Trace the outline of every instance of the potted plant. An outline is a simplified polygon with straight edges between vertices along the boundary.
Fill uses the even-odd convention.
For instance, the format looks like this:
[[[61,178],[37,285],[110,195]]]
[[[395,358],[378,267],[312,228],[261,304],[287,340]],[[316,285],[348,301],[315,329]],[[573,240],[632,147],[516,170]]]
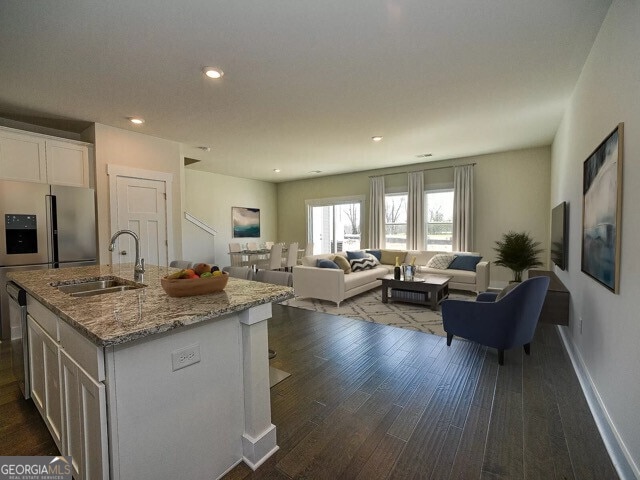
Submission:
[[[538,255],[542,252],[542,249],[537,248],[541,242],[534,242],[527,232],[516,232],[510,231],[502,236],[502,240],[496,241],[496,247],[493,248],[498,254],[495,263],[497,265],[506,267],[512,270],[514,274],[514,282],[522,282],[522,273],[530,268],[534,267],[541,266],[542,262],[538,259]]]

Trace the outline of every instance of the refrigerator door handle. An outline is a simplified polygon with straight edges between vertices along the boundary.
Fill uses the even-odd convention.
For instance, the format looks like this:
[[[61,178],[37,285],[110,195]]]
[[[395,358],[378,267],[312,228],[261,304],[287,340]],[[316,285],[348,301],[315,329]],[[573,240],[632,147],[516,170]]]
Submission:
[[[47,216],[47,229],[49,233],[47,240],[49,262],[53,268],[58,268],[59,264],[58,255],[58,243],[57,220],[56,197],[55,195],[46,195],[47,210],[46,208]]]

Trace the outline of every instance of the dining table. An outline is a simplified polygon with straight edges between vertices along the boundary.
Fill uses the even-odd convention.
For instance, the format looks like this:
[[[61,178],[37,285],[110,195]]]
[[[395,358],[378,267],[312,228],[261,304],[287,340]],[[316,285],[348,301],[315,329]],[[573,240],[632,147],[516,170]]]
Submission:
[[[246,249],[235,252],[228,252],[230,258],[231,266],[258,266],[268,264],[270,259],[271,249],[264,249],[258,249],[252,250]],[[289,247],[285,244],[282,251],[282,258],[286,259]],[[304,249],[298,249],[298,254],[304,253]]]

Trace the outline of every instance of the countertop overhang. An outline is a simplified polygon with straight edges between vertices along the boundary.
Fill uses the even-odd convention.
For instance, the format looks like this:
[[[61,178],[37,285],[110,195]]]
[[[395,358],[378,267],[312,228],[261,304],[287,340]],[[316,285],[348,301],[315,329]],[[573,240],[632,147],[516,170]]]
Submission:
[[[294,297],[293,288],[283,286],[230,278],[224,291],[211,294],[188,297],[169,297],[161,287],[160,278],[179,269],[147,265],[142,283],[148,286],[143,288],[87,297],[74,297],[60,291],[53,285],[70,280],[88,280],[106,276],[114,276],[133,281],[133,264],[109,265],[42,270],[8,272],[8,278],[18,284],[36,299],[96,345],[103,347],[125,343],[185,326],[207,321],[267,303],[279,302]]]

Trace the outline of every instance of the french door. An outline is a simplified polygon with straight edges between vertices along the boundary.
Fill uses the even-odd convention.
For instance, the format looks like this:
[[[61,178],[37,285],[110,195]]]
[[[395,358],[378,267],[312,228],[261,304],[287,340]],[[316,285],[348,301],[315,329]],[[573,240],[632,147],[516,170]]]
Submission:
[[[308,240],[313,243],[313,254],[328,253],[336,253],[342,251],[361,249],[361,216],[363,200],[361,197],[352,197],[345,199],[327,199],[307,201],[308,211]]]

